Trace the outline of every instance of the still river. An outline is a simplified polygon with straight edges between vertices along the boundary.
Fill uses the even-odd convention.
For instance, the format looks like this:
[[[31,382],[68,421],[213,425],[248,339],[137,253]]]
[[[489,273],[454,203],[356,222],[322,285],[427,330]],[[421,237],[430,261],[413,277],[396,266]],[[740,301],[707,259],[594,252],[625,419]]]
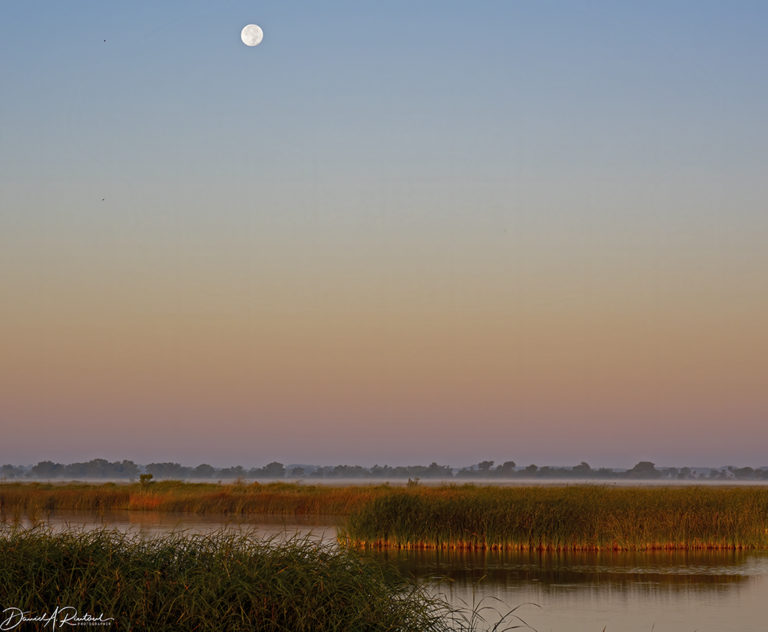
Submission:
[[[532,628],[540,632],[768,632],[768,555],[749,552],[658,553],[518,553],[392,552],[377,553],[426,582],[455,605],[479,603],[503,612],[520,605],[516,613]],[[236,521],[221,518],[138,512],[114,512],[96,515],[76,513],[50,515],[44,519],[53,529],[114,528],[149,536],[176,530],[201,533],[227,528],[252,532],[260,536],[281,538],[299,535],[330,542],[335,541],[337,520],[333,519],[304,521],[257,517]]]

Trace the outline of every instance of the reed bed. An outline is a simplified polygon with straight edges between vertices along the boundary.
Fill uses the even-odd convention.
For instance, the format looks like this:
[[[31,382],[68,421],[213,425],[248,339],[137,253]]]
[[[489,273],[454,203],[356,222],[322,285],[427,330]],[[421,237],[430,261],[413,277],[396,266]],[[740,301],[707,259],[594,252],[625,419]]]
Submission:
[[[183,512],[198,514],[244,515],[257,514],[307,516],[320,515],[346,516],[376,497],[388,493],[390,488],[386,485],[345,487],[319,486],[280,482],[265,484],[243,484],[187,483],[176,481],[161,481],[145,486],[138,484],[92,484],[8,483],[0,484],[0,515],[11,516],[22,514],[37,516],[56,511],[102,511],[125,510]]]
[[[0,484],[0,522],[25,514],[35,519],[60,510],[108,511],[113,510],[160,511],[231,516],[265,515],[347,517],[341,540],[353,546],[381,548],[437,548],[479,550],[585,550],[768,549],[768,487],[613,487],[592,485],[545,487],[456,486],[399,488],[386,485],[336,487],[279,482],[267,484],[222,484],[163,481],[146,486],[138,484],[66,484],[12,483]]]
[[[451,629],[471,630],[473,625],[454,625],[462,620],[442,601],[402,577],[391,568],[344,549],[325,547],[300,539],[283,542],[259,540],[225,531],[206,536],[177,533],[151,539],[110,531],[52,533],[41,529],[0,531],[0,613],[7,607],[49,617],[57,606],[76,608],[77,614],[112,619],[103,629],[125,630],[256,631],[442,632]]]
[[[73,483],[62,485],[35,483],[0,483],[0,512],[14,512],[34,513],[64,510],[104,511],[127,507],[130,497],[130,486],[111,483],[95,485],[83,483]]]
[[[768,549],[768,488],[728,488],[682,487],[625,488],[590,486],[508,488],[466,486],[395,490],[364,505],[350,516],[341,537],[348,545],[366,548],[488,550],[598,551],[609,550]]]

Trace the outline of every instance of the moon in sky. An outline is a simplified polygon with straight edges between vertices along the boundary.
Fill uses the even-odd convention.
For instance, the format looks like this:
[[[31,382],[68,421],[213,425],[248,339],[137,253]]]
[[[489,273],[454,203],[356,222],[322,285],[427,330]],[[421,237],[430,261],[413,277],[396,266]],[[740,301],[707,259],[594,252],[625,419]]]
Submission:
[[[259,45],[263,39],[263,31],[257,24],[248,24],[241,30],[241,40],[246,46],[253,47]]]

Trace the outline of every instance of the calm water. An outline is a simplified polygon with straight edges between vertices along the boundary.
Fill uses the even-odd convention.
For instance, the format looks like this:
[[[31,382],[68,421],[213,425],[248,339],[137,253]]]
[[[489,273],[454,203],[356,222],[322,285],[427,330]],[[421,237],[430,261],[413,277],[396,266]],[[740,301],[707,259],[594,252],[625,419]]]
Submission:
[[[677,632],[681,631],[716,632],[755,632],[768,630],[768,556],[735,552],[723,553],[647,553],[555,554],[551,553],[477,554],[399,552],[381,555],[419,576],[444,576],[449,578],[436,585],[453,602],[473,603],[483,599],[498,609],[531,602],[541,607],[523,606],[518,611],[525,621],[540,632],[598,632],[605,627],[606,632]]]
[[[390,561],[424,581],[455,604],[483,603],[503,612],[517,605],[533,603],[539,606],[523,605],[516,611],[531,627],[541,632],[625,632],[763,632],[768,631],[768,555],[735,552],[721,553],[674,553],[462,554],[454,552],[385,552],[375,556]],[[294,518],[289,521],[262,516],[238,521],[225,521],[221,518],[138,512],[112,512],[101,514],[64,513],[48,516],[45,521],[54,529],[68,529],[109,527],[149,535],[176,530],[203,533],[225,528],[252,532],[265,537],[284,537],[299,534],[329,542],[335,541],[337,519],[302,521]]]

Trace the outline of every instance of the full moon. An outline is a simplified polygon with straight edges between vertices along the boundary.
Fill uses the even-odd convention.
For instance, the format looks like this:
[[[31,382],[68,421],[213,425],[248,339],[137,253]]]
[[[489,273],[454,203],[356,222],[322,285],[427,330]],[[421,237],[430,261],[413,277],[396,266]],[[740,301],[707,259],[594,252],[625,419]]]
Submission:
[[[241,32],[241,41],[247,46],[251,47],[259,45],[262,41],[263,37],[263,31],[257,24],[249,24],[244,27]]]

